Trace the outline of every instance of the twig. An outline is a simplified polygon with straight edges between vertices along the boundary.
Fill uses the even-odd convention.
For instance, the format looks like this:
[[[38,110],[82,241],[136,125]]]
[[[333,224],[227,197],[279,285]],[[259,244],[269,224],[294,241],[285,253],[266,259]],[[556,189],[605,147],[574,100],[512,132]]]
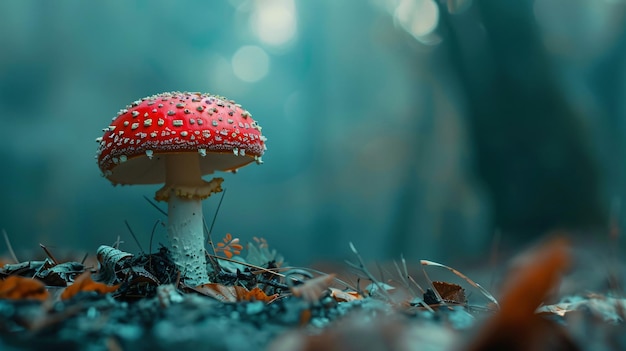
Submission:
[[[124,222],[132,237],[138,246],[142,254],[146,253],[145,252],[142,247],[138,239],[130,226],[129,222],[126,220],[124,220]]]
[[[167,217],[168,215],[168,213],[164,210],[160,208],[157,204],[150,199],[144,195],[143,198],[149,203],[162,214]]]
[[[12,259],[14,260],[16,264],[20,262],[17,257],[13,249],[11,244],[7,233],[5,229],[2,229],[2,232],[4,237],[5,243],[7,247]]]
[[[489,300],[493,303],[499,308],[499,305],[495,297],[480,285],[472,280],[468,277],[463,274],[459,271],[455,269],[445,265],[431,261],[425,260],[420,260],[420,263],[424,266],[432,266],[444,268],[450,271],[454,274],[463,279],[471,285],[476,288]],[[427,276],[425,269],[423,273]],[[438,295],[438,292],[434,289],[436,294]],[[439,298],[441,296],[436,296]]]
[[[414,279],[411,275],[409,275],[407,266],[405,258],[401,254],[402,270],[394,259],[393,262],[398,274],[401,278],[401,280],[404,285],[409,291],[413,298],[412,302],[417,300],[420,305],[430,312],[434,313],[434,311],[428,304],[424,302],[422,298],[418,297],[411,287],[412,282],[420,291],[424,295],[425,291]]]
[[[215,252],[212,241],[211,237],[212,231],[216,221],[223,200],[227,189],[225,187],[223,190],[212,220],[211,225],[208,229],[207,234],[207,243],[209,243],[213,248],[214,254]]]
[[[428,281],[432,289],[431,290],[435,295],[440,304],[444,306],[447,306],[447,304],[434,285],[432,280],[430,278],[425,269],[426,268],[422,268],[423,273],[425,277]],[[424,266],[424,260],[421,260],[421,262]]]
[[[151,270],[152,268],[151,262],[152,260],[152,247],[153,239],[156,229],[156,228],[161,221],[157,219],[152,229],[149,242],[149,251],[148,255],[149,259],[148,264],[148,268],[149,266]]]
[[[90,252],[86,252],[82,259],[80,263],[81,263],[83,266],[85,262],[88,257],[89,253]]]
[[[348,265],[362,272],[377,288],[380,293],[386,298],[390,301],[392,301],[392,297],[390,295],[384,287],[371,273],[366,267],[364,262],[357,250],[352,242],[349,242],[349,246],[351,250],[357,258],[359,264],[357,265],[349,261],[345,261]],[[359,286],[359,290],[356,291],[363,295]]]
[[[223,189],[219,202],[214,214],[210,228],[208,227],[204,217],[203,218],[203,223],[204,229],[207,234],[207,239],[206,243],[211,247],[213,253],[212,255],[207,252],[206,253],[209,258],[211,265],[213,266],[214,272],[220,271],[220,267],[219,263],[216,259],[216,255],[217,253],[212,238],[212,231],[217,218],[218,213],[225,195],[226,189]]]
[[[54,264],[57,265],[58,263],[58,262],[52,254],[44,245],[40,243],[39,245],[44,251]]]
[[[118,235],[115,242],[113,243],[112,247],[117,248],[115,249],[119,249],[119,247],[122,242],[120,236]]]

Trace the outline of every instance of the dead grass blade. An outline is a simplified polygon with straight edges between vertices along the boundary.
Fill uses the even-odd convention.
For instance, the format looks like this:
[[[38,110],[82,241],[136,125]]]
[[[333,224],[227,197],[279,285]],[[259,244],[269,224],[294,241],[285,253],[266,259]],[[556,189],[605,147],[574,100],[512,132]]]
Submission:
[[[443,268],[448,270],[459,277],[464,280],[472,286],[479,290],[484,296],[496,306],[499,307],[499,304],[495,297],[485,289],[479,284],[475,282],[465,275],[459,271],[451,267],[435,262],[427,260],[420,260],[420,263],[424,266],[431,266]],[[425,269],[423,273],[427,276]],[[441,298],[441,295],[436,297]],[[438,292],[435,291],[438,296]]]

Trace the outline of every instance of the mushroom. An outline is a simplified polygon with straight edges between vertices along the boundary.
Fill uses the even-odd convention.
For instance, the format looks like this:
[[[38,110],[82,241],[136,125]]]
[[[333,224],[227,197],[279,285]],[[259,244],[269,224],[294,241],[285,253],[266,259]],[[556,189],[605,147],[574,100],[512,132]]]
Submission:
[[[103,136],[95,140],[99,143],[96,159],[100,169],[105,177],[114,184],[165,184],[155,195],[156,201],[168,201],[168,217],[167,230],[172,258],[181,271],[181,276],[189,286],[196,286],[209,282],[205,249],[202,201],[213,193],[221,192],[222,178],[215,178],[207,182],[201,176],[217,171],[234,171],[252,162],[262,164],[261,157],[265,150],[265,138],[261,133],[261,127],[252,119],[251,114],[233,101],[223,97],[202,93],[168,92],[141,99],[121,110],[104,131]]]

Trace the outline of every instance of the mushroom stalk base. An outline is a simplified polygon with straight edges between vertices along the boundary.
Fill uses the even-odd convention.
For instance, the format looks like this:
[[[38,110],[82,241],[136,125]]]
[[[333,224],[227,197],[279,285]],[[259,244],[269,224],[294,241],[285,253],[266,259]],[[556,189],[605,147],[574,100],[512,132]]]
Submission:
[[[202,206],[202,200],[213,192],[220,191],[221,180],[206,182],[202,179],[199,163],[199,155],[196,153],[166,154],[166,185],[156,193],[156,200],[168,200],[168,223],[167,227],[172,259],[178,267],[185,282],[189,286],[198,286],[209,282],[205,252],[204,230]]]
[[[172,258],[180,270],[186,284],[190,286],[198,286],[209,282],[207,271],[204,243],[204,232],[202,206],[201,200],[197,199],[182,198],[176,195],[174,190],[170,190],[170,194],[168,202],[168,224],[167,228]]]

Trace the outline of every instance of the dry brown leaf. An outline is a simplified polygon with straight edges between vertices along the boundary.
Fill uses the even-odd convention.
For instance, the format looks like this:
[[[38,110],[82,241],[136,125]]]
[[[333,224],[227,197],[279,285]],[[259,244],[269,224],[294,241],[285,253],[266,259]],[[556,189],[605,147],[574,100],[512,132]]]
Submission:
[[[346,291],[331,287],[330,286],[331,296],[338,302],[350,302],[355,300],[359,300],[363,298],[358,292],[354,291]]]
[[[208,283],[196,287],[191,289],[201,294],[214,298],[222,302],[235,302],[238,300],[236,288],[232,286],[227,286],[217,283]]]
[[[85,272],[78,276],[73,283],[73,284],[64,289],[64,290],[60,296],[61,300],[66,300],[71,298],[80,292],[87,291],[94,291],[100,294],[104,294],[116,291],[118,289],[119,285],[110,286],[103,283],[98,282],[94,282],[91,278],[91,272]]]
[[[334,280],[336,275],[334,274],[329,274],[310,279],[306,281],[302,284],[297,286],[291,287],[291,291],[295,297],[300,297],[308,302],[315,302],[319,300],[322,296],[325,291],[327,291],[330,286]]]
[[[432,283],[434,288],[435,288],[445,303],[466,304],[466,298],[464,290],[461,286],[457,284],[438,281],[433,281]]]
[[[6,299],[19,300],[26,299],[45,300],[50,296],[43,282],[38,280],[19,276],[9,276],[0,282],[0,299]]]
[[[207,296],[212,297],[222,302],[254,301],[262,301],[267,303],[271,302],[277,298],[279,294],[268,295],[262,290],[260,288],[256,287],[251,290],[249,290],[241,286],[227,286],[217,283],[209,283],[193,288],[193,290]]]

